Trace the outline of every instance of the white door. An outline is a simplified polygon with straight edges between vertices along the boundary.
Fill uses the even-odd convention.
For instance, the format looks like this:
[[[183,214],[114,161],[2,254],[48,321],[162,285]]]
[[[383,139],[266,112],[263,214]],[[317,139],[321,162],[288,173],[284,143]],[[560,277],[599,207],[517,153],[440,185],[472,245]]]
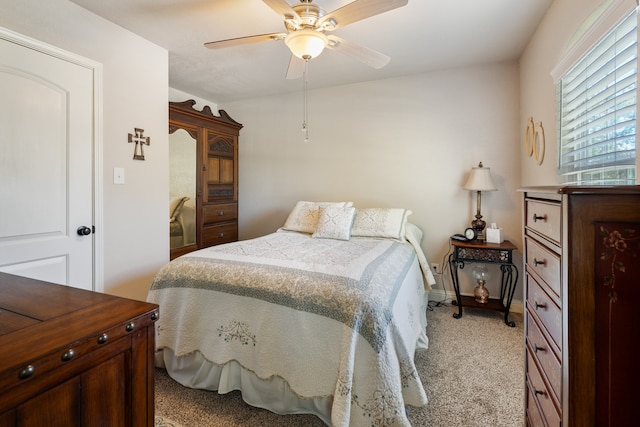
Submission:
[[[93,69],[60,58],[54,50],[16,42],[0,33],[0,271],[90,290],[94,289],[93,187],[93,120],[94,114]]]

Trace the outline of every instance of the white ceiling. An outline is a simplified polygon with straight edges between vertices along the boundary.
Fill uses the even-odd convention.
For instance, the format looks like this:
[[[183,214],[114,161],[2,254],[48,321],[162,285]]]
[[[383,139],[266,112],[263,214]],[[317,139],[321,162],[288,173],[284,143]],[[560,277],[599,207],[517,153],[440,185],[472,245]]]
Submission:
[[[301,90],[302,80],[285,80],[290,54],[283,41],[273,41],[218,50],[207,49],[202,44],[211,41],[267,33],[285,31],[281,17],[260,0],[70,0],[77,4],[169,50],[169,82],[171,87],[217,102],[251,98]],[[517,59],[553,0],[409,0],[408,5],[338,29],[333,33],[351,42],[374,49],[391,57],[391,62],[384,68],[376,70],[337,52],[328,50],[309,62],[309,88],[318,88],[393,77],[455,67]],[[314,0],[327,13],[346,4],[351,0]],[[288,0],[291,5],[297,0]]]

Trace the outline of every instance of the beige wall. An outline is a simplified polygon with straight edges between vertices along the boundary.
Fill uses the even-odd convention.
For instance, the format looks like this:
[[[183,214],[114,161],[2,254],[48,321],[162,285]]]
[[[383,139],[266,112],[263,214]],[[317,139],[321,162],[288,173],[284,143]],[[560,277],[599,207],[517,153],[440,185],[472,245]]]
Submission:
[[[168,212],[168,138],[167,133],[168,111],[168,55],[167,51],[65,0],[0,0],[0,26],[101,63],[103,67],[102,119],[102,159],[99,165],[102,171],[103,187],[102,227],[97,229],[103,239],[103,280],[105,292],[145,300],[151,280],[158,270],[169,258]],[[133,161],[133,146],[127,143],[127,137],[136,127],[145,129],[144,135],[151,137],[151,145],[145,148],[146,161]],[[124,185],[113,185],[113,167],[124,167],[126,181]]]
[[[521,246],[519,195],[516,191],[519,185],[519,76],[517,63],[502,63],[450,70],[310,91],[310,143],[304,143],[301,130],[302,110],[302,92],[218,105],[244,126],[240,134],[240,237],[244,239],[272,232],[283,224],[289,211],[297,200],[351,200],[359,207],[403,207],[414,211],[410,219],[425,231],[423,248],[431,262],[441,262],[449,249],[449,236],[468,227],[475,211],[475,195],[461,188],[470,169],[481,161],[490,168],[499,191],[484,194],[482,213],[488,222],[495,222],[503,227],[506,238]],[[497,296],[497,285],[489,289]],[[463,291],[471,292],[465,281]]]

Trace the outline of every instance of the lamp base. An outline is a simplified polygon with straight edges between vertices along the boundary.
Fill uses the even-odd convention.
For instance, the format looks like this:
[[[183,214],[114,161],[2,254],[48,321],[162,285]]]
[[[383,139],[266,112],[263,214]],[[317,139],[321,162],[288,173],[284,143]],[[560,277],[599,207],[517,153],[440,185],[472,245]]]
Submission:
[[[478,240],[483,241],[485,240],[485,235],[484,231],[486,227],[486,222],[482,219],[482,215],[478,214],[476,215],[475,216],[476,220],[475,218],[471,223],[471,227],[475,230],[476,230],[477,238]]]
[[[474,289],[474,293],[475,301],[483,304],[488,303],[489,299],[489,292],[484,285],[484,280],[479,280],[477,285]]]
[[[481,215],[476,215],[476,219],[473,220],[471,224],[474,229],[479,233],[483,232],[483,231],[486,227],[486,222],[483,220]]]

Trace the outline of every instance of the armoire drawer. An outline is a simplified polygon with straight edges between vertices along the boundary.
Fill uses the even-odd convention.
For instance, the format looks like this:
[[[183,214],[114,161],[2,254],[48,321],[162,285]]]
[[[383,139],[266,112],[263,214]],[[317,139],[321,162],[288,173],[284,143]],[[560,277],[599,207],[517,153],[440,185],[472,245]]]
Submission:
[[[562,374],[561,363],[558,356],[540,329],[531,315],[527,311],[526,315],[527,337],[528,351],[532,352],[533,356],[537,361],[553,393],[556,400],[560,402]]]
[[[230,221],[237,219],[238,213],[238,207],[237,203],[229,203],[227,204],[209,204],[203,206],[203,222],[205,225],[214,223]]]
[[[559,244],[561,237],[561,206],[556,203],[546,202],[526,199],[525,214],[526,216],[525,227],[535,231],[555,243]]]
[[[560,257],[541,244],[530,238],[525,238],[526,252],[526,259],[527,269],[536,273],[558,297],[561,297],[561,264]]]
[[[206,247],[226,243],[233,242],[238,240],[238,227],[236,221],[231,223],[223,224],[206,227],[203,230],[203,243],[205,248]]]
[[[533,317],[538,319],[540,325],[552,339],[553,342],[559,355],[562,350],[562,313],[560,307],[555,303],[530,274],[526,274],[526,302],[529,312],[533,313]]]
[[[526,361],[527,365],[527,377],[528,397],[527,408],[536,403],[540,410],[542,418],[546,421],[546,425],[556,427],[561,426],[561,418],[551,395],[531,355],[527,353],[527,357]]]

